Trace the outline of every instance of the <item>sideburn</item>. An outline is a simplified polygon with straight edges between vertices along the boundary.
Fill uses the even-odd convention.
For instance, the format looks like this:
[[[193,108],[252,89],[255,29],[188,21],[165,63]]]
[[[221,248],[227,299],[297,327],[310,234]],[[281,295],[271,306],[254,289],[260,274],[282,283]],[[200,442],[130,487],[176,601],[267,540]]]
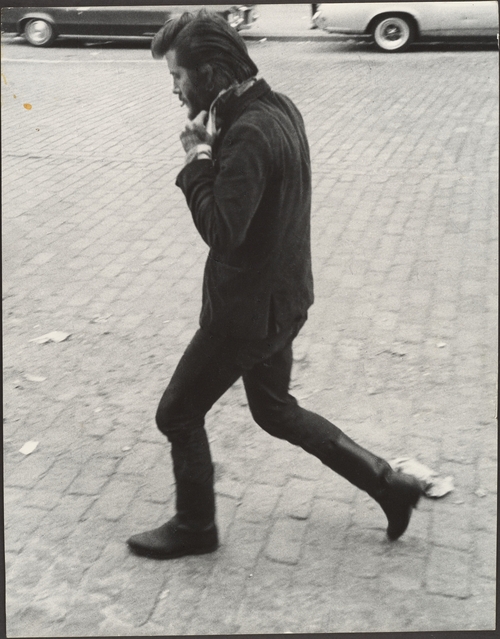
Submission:
[[[189,76],[193,88],[195,92],[193,99],[200,111],[203,110],[208,110],[213,100],[217,94],[212,90],[208,90],[205,75],[197,69],[189,70]]]
[[[212,71],[210,83],[205,75],[208,75],[199,69],[193,70],[193,83],[199,93],[200,96],[206,104],[210,105],[215,99],[221,91],[226,89],[238,81],[229,74],[226,73],[224,68],[219,66],[215,67],[211,67]]]

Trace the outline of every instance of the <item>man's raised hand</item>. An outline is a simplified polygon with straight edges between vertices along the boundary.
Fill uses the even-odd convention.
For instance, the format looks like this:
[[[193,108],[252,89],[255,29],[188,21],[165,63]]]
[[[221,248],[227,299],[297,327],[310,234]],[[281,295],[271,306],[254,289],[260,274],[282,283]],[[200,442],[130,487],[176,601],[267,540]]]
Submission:
[[[184,130],[180,135],[181,142],[186,153],[190,151],[194,147],[200,144],[212,144],[212,136],[206,131],[205,122],[207,115],[207,111],[202,111],[192,120],[188,121]]]

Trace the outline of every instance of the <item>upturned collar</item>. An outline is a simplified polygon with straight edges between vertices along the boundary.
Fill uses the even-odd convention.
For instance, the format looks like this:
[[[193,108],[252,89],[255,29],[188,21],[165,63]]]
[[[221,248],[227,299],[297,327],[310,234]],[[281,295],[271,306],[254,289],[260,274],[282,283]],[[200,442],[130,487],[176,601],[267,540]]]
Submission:
[[[221,128],[226,129],[244,110],[249,104],[271,90],[270,87],[264,79],[251,78],[243,83],[229,87],[228,89],[221,91],[212,103],[209,111],[209,115],[207,123],[207,130],[216,137],[220,132]]]

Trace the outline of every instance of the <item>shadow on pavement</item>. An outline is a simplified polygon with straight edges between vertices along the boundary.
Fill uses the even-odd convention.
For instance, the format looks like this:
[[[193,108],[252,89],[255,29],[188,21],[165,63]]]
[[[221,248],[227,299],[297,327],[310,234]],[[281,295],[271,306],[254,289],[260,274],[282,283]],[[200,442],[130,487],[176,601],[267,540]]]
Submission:
[[[151,44],[152,38],[147,38],[105,39],[95,40],[91,38],[59,38],[49,47],[34,47],[26,42],[22,36],[10,38],[2,38],[4,44],[21,48],[26,48],[31,51],[35,51],[38,49],[50,50],[48,49],[71,49],[69,50],[93,48],[94,49],[114,49],[119,50],[142,49],[149,49]]]
[[[498,47],[496,41],[477,41],[461,42],[416,42],[404,53],[408,54],[446,52],[463,52],[465,53],[483,51],[498,51]],[[382,56],[401,55],[403,53],[397,53],[393,54],[380,51],[376,48],[372,42],[359,40],[348,40],[344,41],[332,38],[331,42],[335,47],[335,51],[352,52],[369,52],[378,53]]]

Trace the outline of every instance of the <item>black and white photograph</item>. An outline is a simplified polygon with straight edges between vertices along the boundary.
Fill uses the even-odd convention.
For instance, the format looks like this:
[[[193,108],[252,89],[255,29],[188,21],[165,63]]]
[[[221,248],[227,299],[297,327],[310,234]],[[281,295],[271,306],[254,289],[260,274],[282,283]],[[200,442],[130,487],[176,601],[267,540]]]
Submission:
[[[6,637],[65,637],[396,634],[471,631],[488,636],[496,629],[498,353],[499,6],[496,0],[310,3],[306,4],[119,4],[8,6],[1,7],[3,435],[3,513]]]

